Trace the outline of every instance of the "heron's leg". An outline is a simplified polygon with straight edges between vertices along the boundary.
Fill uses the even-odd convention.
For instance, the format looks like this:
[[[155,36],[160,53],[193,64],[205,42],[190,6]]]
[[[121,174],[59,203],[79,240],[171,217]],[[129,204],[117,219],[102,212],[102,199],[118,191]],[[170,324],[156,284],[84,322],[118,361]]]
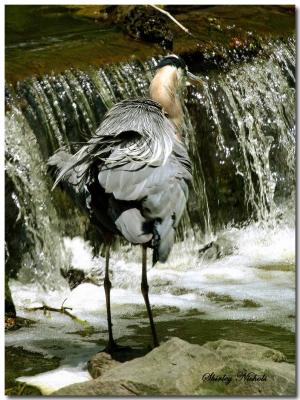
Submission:
[[[111,282],[109,278],[109,267],[110,249],[110,245],[107,245],[106,251],[105,270],[104,286],[106,301],[107,316],[108,328],[109,340],[108,345],[108,349],[109,349],[115,345],[112,332],[111,312],[110,299]]]
[[[146,246],[142,246],[142,272],[141,289],[144,299],[146,306],[151,328],[153,340],[154,347],[155,347],[159,346],[155,327],[153,319],[152,312],[148,296],[149,288],[147,280],[147,248]]]

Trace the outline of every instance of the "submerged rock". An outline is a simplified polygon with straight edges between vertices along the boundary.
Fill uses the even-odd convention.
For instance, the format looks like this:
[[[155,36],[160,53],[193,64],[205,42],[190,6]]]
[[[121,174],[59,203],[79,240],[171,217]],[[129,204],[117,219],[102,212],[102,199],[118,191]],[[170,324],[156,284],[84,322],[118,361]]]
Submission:
[[[223,340],[209,342],[202,346],[191,344],[178,338],[172,338],[143,357],[126,362],[109,369],[96,379],[87,382],[71,385],[56,391],[53,395],[93,396],[100,395],[112,395],[116,396],[127,395],[216,395],[220,394],[233,395],[263,395],[267,396],[280,395],[295,395],[295,366],[285,362],[285,357],[281,352],[262,346],[253,344]]]
[[[229,255],[233,254],[235,249],[235,245],[232,241],[232,239],[230,239],[223,234],[224,235],[220,234],[217,239],[208,243],[201,247],[198,251],[199,257],[202,257],[204,261],[208,261],[211,260],[211,261],[222,258]]]

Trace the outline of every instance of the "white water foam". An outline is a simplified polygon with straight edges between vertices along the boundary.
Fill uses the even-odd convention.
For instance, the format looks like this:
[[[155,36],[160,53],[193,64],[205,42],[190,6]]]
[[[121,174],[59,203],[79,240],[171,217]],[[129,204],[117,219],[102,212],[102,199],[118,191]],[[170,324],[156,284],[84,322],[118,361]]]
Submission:
[[[150,287],[150,300],[152,305],[158,307],[176,307],[182,312],[192,309],[201,311],[201,318],[212,319],[254,320],[294,330],[295,299],[295,232],[293,226],[285,225],[268,227],[252,224],[244,228],[228,228],[219,234],[229,240],[231,249],[226,256],[209,260],[198,253],[201,246],[194,237],[175,245],[167,264],[158,264],[152,269],[149,260],[148,279]],[[89,379],[88,371],[83,370],[84,362],[100,349],[95,343],[95,339],[101,337],[104,342],[107,335],[105,297],[103,288],[90,283],[83,283],[71,291],[67,288],[58,291],[48,292],[36,285],[22,285],[14,280],[11,284],[12,295],[19,315],[38,321],[35,325],[9,333],[6,338],[6,345],[21,346],[28,350],[41,352],[48,356],[57,356],[62,359],[60,367],[56,370],[30,377],[20,377],[19,380],[39,387],[46,395],[66,384],[78,382]],[[140,292],[141,266],[141,252],[139,248],[129,246],[112,255],[110,263],[113,288],[111,293],[112,311],[114,318],[114,332],[116,338],[126,335],[133,335],[130,316],[144,308],[143,298]],[[103,258],[93,258],[91,246],[79,238],[66,238],[65,242],[68,249],[72,253],[73,267],[87,270],[103,263]],[[83,328],[77,322],[59,313],[28,312],[25,308],[40,306],[44,304],[58,308],[62,305],[72,308],[71,312],[79,318],[86,321],[98,331],[90,339],[85,340],[76,333]],[[230,296],[232,301],[215,301],[216,296]],[[245,300],[255,303],[256,307],[246,306]],[[161,320],[165,317],[162,312],[155,320]]]
[[[83,365],[79,365],[78,367],[74,368],[61,367],[53,371],[43,373],[30,377],[32,376],[27,377],[27,376],[15,379],[20,382],[23,382],[36,387],[40,390],[43,395],[51,395],[54,391],[58,390],[63,387],[70,385],[74,383],[79,383],[91,380],[92,379],[90,375],[87,371],[82,370]]]

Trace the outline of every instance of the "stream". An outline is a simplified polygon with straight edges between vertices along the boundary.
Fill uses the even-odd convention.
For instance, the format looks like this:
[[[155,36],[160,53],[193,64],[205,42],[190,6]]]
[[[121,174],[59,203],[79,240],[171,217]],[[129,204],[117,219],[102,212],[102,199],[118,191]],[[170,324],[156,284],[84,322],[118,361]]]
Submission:
[[[175,336],[196,344],[221,339],[236,340],[264,345],[282,351],[291,363],[295,363],[295,50],[295,37],[266,41],[258,55],[249,60],[237,62],[206,73],[194,66],[203,83],[195,87],[188,86],[186,95],[184,136],[193,165],[194,188],[191,192],[189,206],[179,230],[177,241],[167,262],[151,268],[149,255],[148,276],[151,302],[160,341]],[[91,379],[86,364],[90,357],[105,347],[107,336],[106,310],[103,283],[104,260],[99,239],[90,223],[60,186],[51,192],[53,178],[45,163],[58,147],[65,145],[74,153],[77,148],[76,142],[84,142],[92,135],[107,109],[121,99],[146,96],[158,58],[148,60],[79,69],[30,78],[6,87],[6,184],[7,224],[14,227],[13,234],[19,238],[15,241],[8,229],[6,253],[10,275],[9,286],[18,316],[34,322],[6,333],[6,346],[15,361],[6,365],[7,375],[13,375],[14,382],[25,383],[37,388],[44,394],[50,394],[62,386]],[[141,249],[120,242],[113,251],[110,265],[113,288],[111,294],[114,335],[120,344],[145,350],[151,343],[151,332],[140,288],[141,270]],[[86,279],[72,290],[60,272],[74,269],[83,271]],[[68,307],[76,319],[62,313],[28,309],[44,305],[55,308]]]

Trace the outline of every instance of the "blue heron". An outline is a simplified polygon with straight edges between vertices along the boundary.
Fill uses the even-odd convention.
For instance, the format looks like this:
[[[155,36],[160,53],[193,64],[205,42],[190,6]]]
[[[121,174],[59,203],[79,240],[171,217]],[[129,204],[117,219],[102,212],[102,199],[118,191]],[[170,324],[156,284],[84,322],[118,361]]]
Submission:
[[[198,79],[189,72],[184,61],[179,56],[171,55],[161,59],[156,68],[155,74],[150,86],[150,98],[142,98],[120,101],[109,110],[94,135],[76,154],[72,155],[61,149],[50,158],[48,163],[56,168],[57,176],[54,187],[61,181],[74,188],[78,196],[84,199],[85,206],[89,213],[91,220],[102,232],[106,242],[106,254],[104,287],[105,291],[109,340],[107,350],[112,351],[118,347],[113,337],[111,317],[110,298],[111,283],[109,277],[110,244],[114,235],[121,235],[130,243],[142,245],[142,270],[141,289],[146,306],[151,328],[154,347],[159,345],[148,296],[149,288],[147,280],[147,248],[153,248],[152,264],[166,261],[173,245],[175,232],[186,206],[188,198],[188,182],[192,180],[190,160],[186,149],[181,139],[183,119],[182,100],[182,88],[187,79]]]

